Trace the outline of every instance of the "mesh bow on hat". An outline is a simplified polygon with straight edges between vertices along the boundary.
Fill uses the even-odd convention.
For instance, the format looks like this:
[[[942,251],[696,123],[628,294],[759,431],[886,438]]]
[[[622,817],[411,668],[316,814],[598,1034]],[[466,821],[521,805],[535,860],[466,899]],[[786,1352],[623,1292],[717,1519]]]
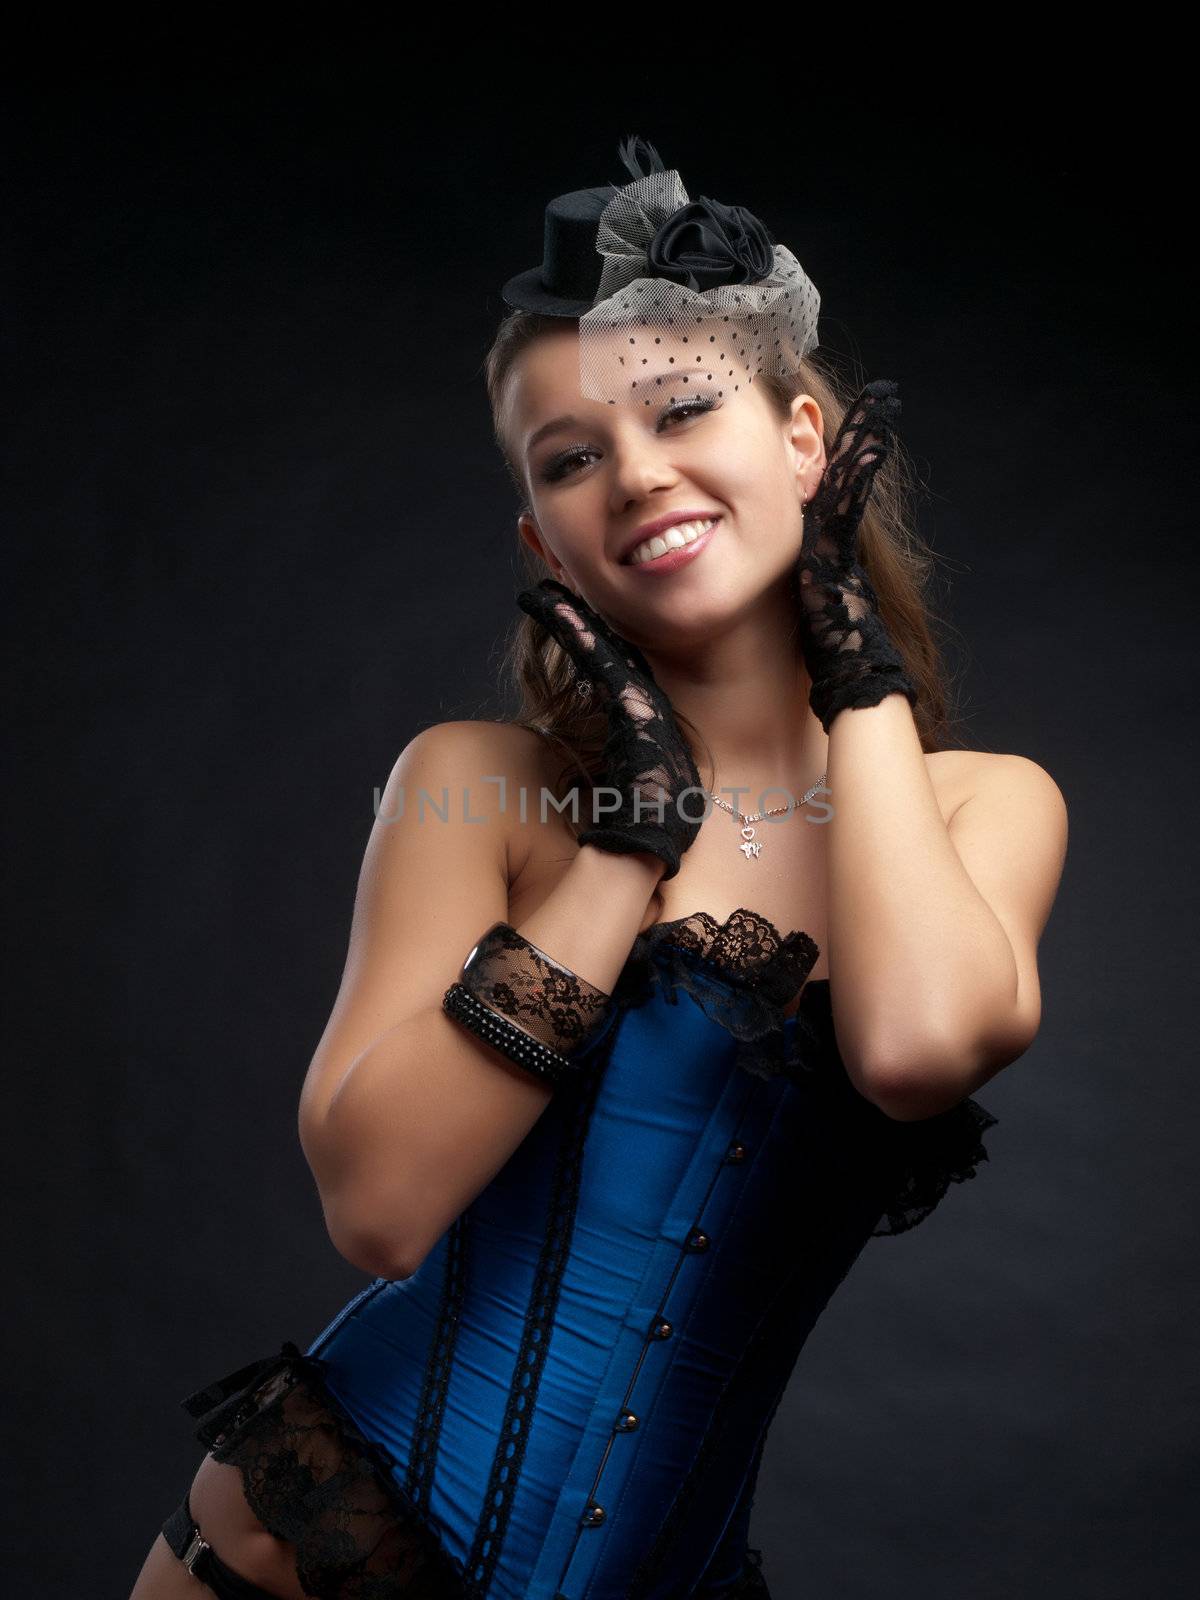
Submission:
[[[568,192],[546,206],[543,262],[508,279],[500,293],[510,307],[579,320],[580,387],[583,397],[613,404],[644,398],[648,405],[663,382],[740,383],[761,374],[786,377],[797,372],[800,360],[816,347],[820,294],[790,250],[774,242],[764,223],[748,210],[704,197],[691,201],[676,170],[667,170],[652,144],[633,135],[619,146],[620,159],[635,180],[621,188],[613,184]]]

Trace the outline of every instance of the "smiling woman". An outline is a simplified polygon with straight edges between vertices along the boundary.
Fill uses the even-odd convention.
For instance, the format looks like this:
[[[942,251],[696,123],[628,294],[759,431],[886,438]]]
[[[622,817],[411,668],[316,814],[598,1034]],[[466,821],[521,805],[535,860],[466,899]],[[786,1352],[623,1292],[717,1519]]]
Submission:
[[[578,325],[570,320],[517,308],[501,322],[485,369],[496,441],[519,501],[517,525],[526,575],[534,583],[549,571],[618,622],[627,638],[652,649],[638,619],[644,615],[660,648],[671,597],[655,592],[652,609],[639,613],[627,583],[619,599],[611,587],[622,579],[595,566],[626,565],[643,539],[678,520],[719,518],[718,534],[728,533],[735,514],[770,574],[786,570],[798,551],[801,529],[794,492],[768,493],[793,458],[792,435],[797,422],[808,456],[830,450],[829,420],[845,414],[854,395],[816,351],[802,359],[791,378],[762,374],[752,383],[686,398],[635,399],[620,407],[582,401],[578,391]],[[914,474],[899,442],[877,475],[860,527],[860,559],[918,696],[912,713],[923,750],[944,749],[953,736],[950,685],[926,597],[936,559],[913,525],[908,508]],[[518,623],[509,645],[507,676],[520,687],[517,721],[564,754],[554,791],[560,799],[582,768],[594,769],[606,731],[591,705],[578,696],[568,660],[552,636],[525,617]],[[656,455],[669,485],[673,471],[713,492],[682,497],[685,504],[632,523],[608,508],[613,473],[645,471]],[[735,553],[725,556],[707,539],[717,557],[710,585],[729,596],[706,613],[694,587],[675,603],[696,631],[749,611],[747,594],[732,593]],[[644,576],[687,564],[657,551]],[[699,749],[703,735],[678,704],[675,714]],[[657,491],[634,484],[632,504],[650,507]],[[573,410],[538,419],[566,395]],[[683,339],[658,334],[658,342],[685,351]],[[680,373],[666,380],[673,387],[695,381]],[[749,594],[765,580],[752,573]]]
[[[197,1577],[218,1595],[597,1600],[770,1596],[750,1522],[767,1435],[806,1338],[869,1240],[911,1230],[984,1163],[993,1117],[969,1095],[1027,1047],[1038,1025],[1036,946],[1061,870],[1066,828],[1053,780],[1024,758],[950,749],[945,679],[924,598],[932,558],[910,525],[895,383],[846,390],[816,354],[816,292],[793,256],[744,208],[689,197],[652,148],[635,139],[621,154],[635,181],[560,195],[546,207],[545,260],[506,282],[507,314],[486,363],[496,437],[519,497],[516,530],[529,573],[508,663],[520,703],[511,721],[443,723],[419,732],[399,755],[364,860],[341,990],[304,1082],[299,1129],[334,1245],[372,1279],[312,1340],[244,1364],[184,1400],[209,1454],[139,1579],[135,1600],[185,1594]],[[475,796],[497,781],[523,796],[518,815],[450,807],[441,827],[394,803],[401,786]],[[559,803],[526,811],[531,790]]]

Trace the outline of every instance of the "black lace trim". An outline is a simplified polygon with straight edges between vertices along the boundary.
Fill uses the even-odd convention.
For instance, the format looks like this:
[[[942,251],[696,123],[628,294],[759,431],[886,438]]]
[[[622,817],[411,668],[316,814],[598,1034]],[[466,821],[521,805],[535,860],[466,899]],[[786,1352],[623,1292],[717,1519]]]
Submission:
[[[529,1429],[535,1414],[540,1380],[549,1350],[564,1272],[568,1262],[575,1225],[585,1146],[601,1078],[594,1073],[563,1099],[564,1117],[547,1210],[547,1222],[530,1296],[519,1350],[516,1355],[503,1424],[497,1440],[488,1486],[465,1567],[472,1581],[483,1593],[490,1588],[505,1538],[528,1441]]]
[[[437,1323],[431,1343],[406,1474],[405,1489],[415,1505],[422,1508],[429,1505],[449,1386],[467,1286],[471,1227],[471,1213],[469,1209],[456,1218],[449,1231],[443,1283]]]
[[[298,1581],[306,1594],[326,1600],[484,1600],[481,1592],[467,1580],[435,1530],[397,1484],[385,1456],[364,1436],[322,1379],[326,1364],[285,1340],[278,1355],[253,1362],[188,1397],[182,1405],[201,1421],[195,1433],[216,1460],[239,1468],[247,1505],[268,1531],[294,1547]]]
[[[762,1078],[814,1070],[819,1052],[793,1047],[790,1059],[785,1053],[784,1008],[802,986],[820,954],[810,935],[799,930],[783,937],[768,920],[743,907],[720,923],[706,911],[654,925],[638,935],[613,993],[616,1005],[630,1008],[642,1004],[657,986],[672,1004],[679,988],[690,994],[712,1019],[739,1041],[739,1066]],[[797,1020],[797,1033],[804,1029],[803,1006]]]
[[[865,1131],[878,1141],[881,1162],[895,1175],[874,1237],[893,1236],[917,1226],[937,1207],[951,1184],[973,1179],[980,1164],[990,1159],[981,1137],[999,1120],[970,1097],[934,1117],[906,1123],[891,1118],[857,1092],[846,1071],[837,1046],[828,980],[806,980],[820,953],[816,943],[802,930],[783,936],[770,920],[745,907],[720,922],[705,911],[654,925],[638,935],[612,996],[619,1012],[641,1005],[658,989],[672,1004],[681,988],[738,1041],[738,1067],[765,1080],[781,1075],[825,1098],[830,1110],[861,1119]],[[801,991],[793,1030],[786,1029],[785,1007]]]
[[[897,1176],[884,1213],[872,1236],[883,1237],[906,1232],[923,1221],[943,1199],[952,1182],[958,1184],[974,1179],[981,1163],[991,1160],[981,1136],[998,1123],[998,1119],[970,1097],[935,1117],[902,1123],[884,1117],[889,1141],[897,1161]]]

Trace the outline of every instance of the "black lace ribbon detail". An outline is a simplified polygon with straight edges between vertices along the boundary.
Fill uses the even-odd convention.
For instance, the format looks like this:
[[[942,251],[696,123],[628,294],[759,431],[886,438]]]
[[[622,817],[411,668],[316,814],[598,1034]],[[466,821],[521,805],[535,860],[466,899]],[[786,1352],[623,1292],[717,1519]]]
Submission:
[[[818,1051],[785,1050],[784,1008],[795,996],[818,958],[819,948],[809,935],[799,930],[783,937],[768,920],[749,910],[739,908],[721,923],[705,911],[654,925],[637,936],[612,997],[619,1007],[630,1008],[644,1003],[657,988],[673,1004],[680,989],[692,996],[706,1013],[739,1042],[738,1063],[744,1070],[763,1078],[801,1073],[816,1069]],[[807,1036],[806,1018],[799,1014],[796,1031]]]
[[[200,1420],[195,1436],[210,1449],[214,1460],[238,1467],[248,1507],[272,1535],[294,1546],[298,1580],[307,1595],[329,1600],[483,1600],[423,1513],[403,1494],[383,1456],[329,1392],[322,1379],[325,1363],[285,1340],[278,1354],[252,1362],[187,1397],[182,1406]]]
[[[783,936],[770,920],[744,907],[720,922],[705,911],[653,925],[638,936],[612,996],[618,1012],[641,1005],[657,991],[674,1004],[681,989],[738,1042],[737,1063],[742,1070],[765,1080],[781,1076],[807,1087],[830,1113],[859,1119],[866,1137],[876,1140],[880,1165],[891,1174],[885,1209],[873,1238],[909,1231],[932,1212],[953,1184],[973,1179],[980,1164],[990,1159],[981,1136],[999,1120],[970,1097],[931,1118],[908,1122],[893,1120],[859,1093],[848,1076],[837,1045],[828,980],[806,981],[820,953],[815,941],[802,930]],[[801,990],[794,1028],[786,1029],[785,1008]]]

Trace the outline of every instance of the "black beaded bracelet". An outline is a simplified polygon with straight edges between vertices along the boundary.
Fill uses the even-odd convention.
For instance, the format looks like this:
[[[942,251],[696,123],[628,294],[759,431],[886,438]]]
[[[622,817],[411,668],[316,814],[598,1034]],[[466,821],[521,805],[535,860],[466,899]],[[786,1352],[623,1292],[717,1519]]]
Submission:
[[[445,1012],[532,1074],[556,1086],[579,1079],[584,1069],[574,1058],[602,1028],[616,1005],[611,997],[553,958],[504,921],[494,923],[468,952],[457,982],[442,997]]]
[[[460,983],[456,982],[447,990],[442,1003],[446,1013],[515,1063],[556,1088],[580,1072],[580,1067],[534,1038],[505,1017],[477,999]]]

